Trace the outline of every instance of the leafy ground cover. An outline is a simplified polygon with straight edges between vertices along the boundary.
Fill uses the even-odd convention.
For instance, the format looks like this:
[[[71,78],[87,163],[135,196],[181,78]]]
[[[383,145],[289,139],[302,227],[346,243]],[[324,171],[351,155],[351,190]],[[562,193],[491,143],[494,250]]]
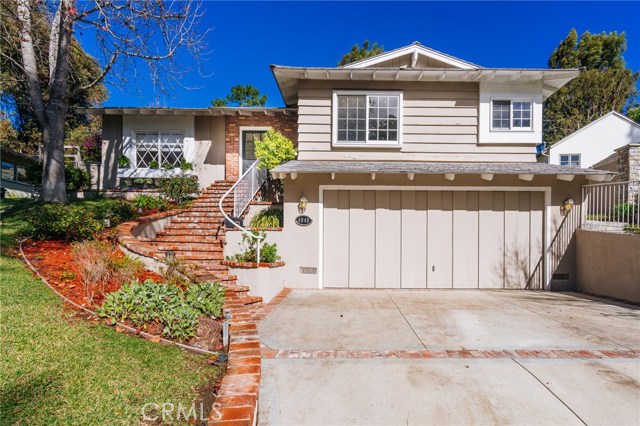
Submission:
[[[114,329],[99,322],[88,322],[78,317],[76,312],[64,307],[60,300],[16,258],[17,230],[23,226],[24,214],[32,205],[26,200],[2,200],[0,207],[2,214],[0,230],[0,367],[0,424],[35,425],[84,425],[189,424],[193,422],[175,421],[177,407],[181,405],[188,410],[192,404],[210,395],[211,384],[220,376],[218,367],[208,365],[205,358],[174,347],[161,345],[115,332]],[[175,409],[166,416],[163,423],[144,422],[142,410],[152,418],[159,412],[152,404],[171,404]]]

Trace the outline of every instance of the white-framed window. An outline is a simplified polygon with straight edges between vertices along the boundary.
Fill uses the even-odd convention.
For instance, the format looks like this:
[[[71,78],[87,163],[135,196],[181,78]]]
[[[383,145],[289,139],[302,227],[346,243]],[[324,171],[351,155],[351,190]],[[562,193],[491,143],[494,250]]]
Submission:
[[[13,181],[17,180],[15,179],[16,171],[15,173],[16,168],[15,164],[3,161],[1,163],[2,175],[2,179],[4,180]]]
[[[497,99],[493,99],[491,103],[491,130],[497,131],[532,130],[532,112],[533,104],[531,100],[519,100]]]
[[[137,168],[160,169],[170,169],[179,167],[183,159],[184,151],[184,133],[181,131],[137,131],[135,135],[136,159],[135,163]]]
[[[560,165],[565,166],[580,167],[581,159],[581,158],[580,154],[560,154]]]
[[[363,146],[372,145],[397,146],[401,145],[402,107],[402,92],[372,92],[350,91],[336,91],[333,97],[333,144],[337,146],[359,145]]]

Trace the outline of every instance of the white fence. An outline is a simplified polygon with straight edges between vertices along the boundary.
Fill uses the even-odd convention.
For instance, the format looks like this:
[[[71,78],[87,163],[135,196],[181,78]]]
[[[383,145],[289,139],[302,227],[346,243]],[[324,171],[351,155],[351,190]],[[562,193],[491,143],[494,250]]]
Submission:
[[[585,185],[582,189],[582,227],[588,229],[616,232],[622,232],[631,228],[640,227],[640,208],[639,203],[640,181],[621,182]]]

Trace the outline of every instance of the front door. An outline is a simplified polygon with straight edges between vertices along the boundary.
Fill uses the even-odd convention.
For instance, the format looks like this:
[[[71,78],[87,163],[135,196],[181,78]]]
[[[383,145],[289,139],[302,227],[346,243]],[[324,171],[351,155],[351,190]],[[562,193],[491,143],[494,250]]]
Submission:
[[[249,167],[254,163],[256,159],[255,150],[255,144],[254,142],[256,139],[261,140],[263,135],[266,133],[266,130],[256,130],[251,129],[247,130],[243,130],[241,136],[241,142],[242,140],[241,149],[241,174],[244,174]]]

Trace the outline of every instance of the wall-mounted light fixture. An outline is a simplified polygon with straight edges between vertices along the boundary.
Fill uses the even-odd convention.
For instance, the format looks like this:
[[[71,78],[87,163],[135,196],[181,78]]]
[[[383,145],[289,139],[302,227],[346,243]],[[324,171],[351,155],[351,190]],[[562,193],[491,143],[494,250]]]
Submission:
[[[165,253],[165,257],[168,262],[174,262],[176,254],[175,251],[169,250],[168,250],[163,253]]]
[[[572,209],[574,205],[575,204],[573,199],[569,197],[563,201],[561,208],[561,214],[563,215],[567,215]]]
[[[305,213],[308,203],[308,199],[304,195],[300,197],[298,205],[298,211],[301,215]]]

